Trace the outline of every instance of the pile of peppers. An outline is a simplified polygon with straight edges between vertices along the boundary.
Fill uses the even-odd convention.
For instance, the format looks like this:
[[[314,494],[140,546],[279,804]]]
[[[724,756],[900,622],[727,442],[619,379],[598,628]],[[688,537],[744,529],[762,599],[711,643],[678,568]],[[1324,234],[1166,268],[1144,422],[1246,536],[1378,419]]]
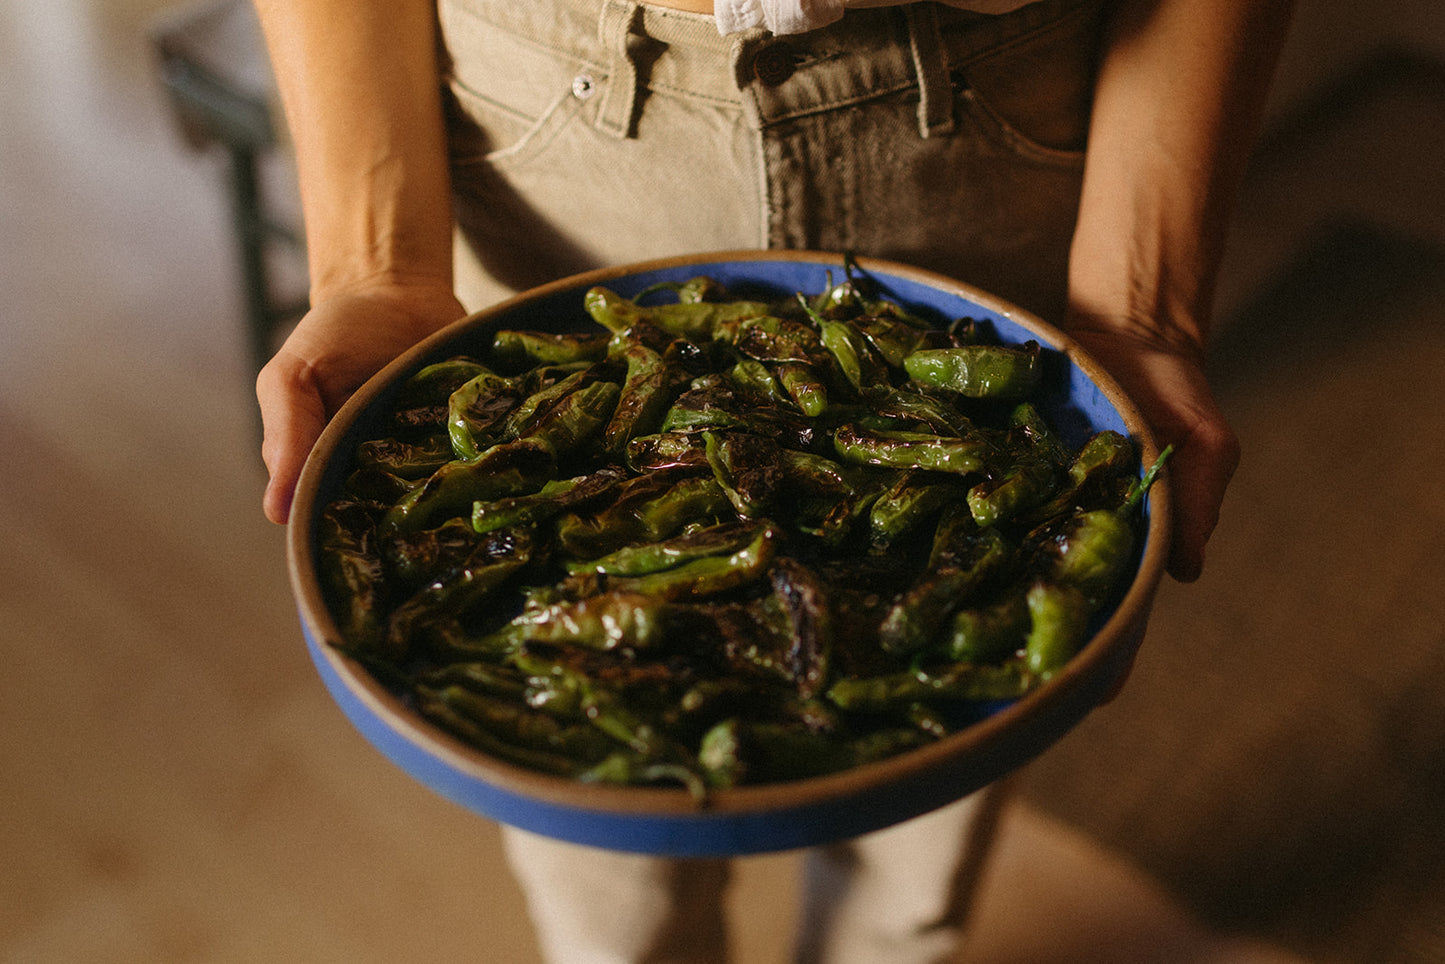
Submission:
[[[626,298],[599,286],[583,298],[594,327],[582,332],[496,331],[486,351],[429,365],[400,387],[380,436],[358,445],[354,471],[319,520],[321,582],[343,638],[337,643],[435,724],[483,752],[525,767],[589,782],[687,787],[700,801],[716,790],[818,776],[887,757],[937,740],[1040,685],[1068,661],[1133,575],[1141,539],[1141,501],[1160,465],[1141,475],[1132,439],[1103,430],[1070,450],[1035,407],[1049,357],[1036,342],[1006,346],[969,318],[938,326],[877,295],[852,268],[818,294],[764,302],[735,298],[706,276]]]

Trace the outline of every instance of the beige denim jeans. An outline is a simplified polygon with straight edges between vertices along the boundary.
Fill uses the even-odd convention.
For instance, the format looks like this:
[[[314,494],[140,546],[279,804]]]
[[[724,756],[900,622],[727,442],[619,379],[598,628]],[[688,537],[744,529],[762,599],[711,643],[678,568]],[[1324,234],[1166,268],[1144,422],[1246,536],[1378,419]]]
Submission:
[[[457,224],[457,292],[470,309],[578,271],[651,258],[745,248],[808,248],[892,259],[940,271],[1057,321],[1062,319],[1068,248],[1076,215],[1101,13],[1098,0],[1044,0],[996,17],[926,3],[852,11],[828,29],[779,39],[758,30],[723,38],[709,17],[620,0],[440,0]],[[808,854],[797,959],[806,963],[919,964],[945,959],[959,937],[991,822],[988,791],[900,826]],[[677,861],[584,848],[506,829],[507,850],[549,960],[562,964],[725,961],[725,861]]]

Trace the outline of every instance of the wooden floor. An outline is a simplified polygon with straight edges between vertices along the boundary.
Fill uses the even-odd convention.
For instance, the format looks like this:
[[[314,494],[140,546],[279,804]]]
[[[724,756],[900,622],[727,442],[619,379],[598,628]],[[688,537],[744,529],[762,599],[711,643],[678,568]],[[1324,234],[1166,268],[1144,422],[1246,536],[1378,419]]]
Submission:
[[[251,379],[217,157],[187,152],[168,118],[142,31],[160,0],[8,0],[0,31],[0,803],[0,962],[537,961],[520,897],[501,863],[495,827],[412,784],[349,728],[308,663],[285,581],[282,532],[262,520]],[[962,961],[979,964],[1070,962],[1441,962],[1445,957],[1445,385],[1445,97],[1428,67],[1274,147],[1253,174],[1228,279],[1216,375],[1247,450],[1204,581],[1166,588],[1137,669],[1124,693],[1024,772]],[[795,855],[745,860],[732,901],[741,964],[786,962]]]

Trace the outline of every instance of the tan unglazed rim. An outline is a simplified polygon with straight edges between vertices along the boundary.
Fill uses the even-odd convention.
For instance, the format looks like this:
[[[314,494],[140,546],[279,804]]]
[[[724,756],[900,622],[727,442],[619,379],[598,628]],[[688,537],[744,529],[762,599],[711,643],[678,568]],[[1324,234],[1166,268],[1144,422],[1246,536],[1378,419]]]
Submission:
[[[1140,642],[1167,556],[1172,513],[1167,470],[1151,490],[1147,543],[1137,574],[1117,608],[1103,627],[1062,670],[1033,692],[979,722],[927,746],[894,757],[827,776],[712,793],[703,808],[683,789],[599,785],[541,774],[495,759],[466,745],[422,719],[361,666],[333,647],[341,636],[324,600],[315,566],[314,522],[325,467],[350,427],[391,383],[459,334],[506,315],[513,306],[571,288],[580,292],[620,277],[654,270],[733,261],[799,261],[844,266],[844,255],[825,252],[739,250],[674,257],[607,268],[564,278],[508,299],[441,329],[386,366],[345,404],[323,432],[304,467],[296,490],[287,537],[288,567],[301,618],[330,665],[366,708],[389,724],[399,736],[465,775],[504,791],[575,810],[656,817],[755,814],[797,809],[886,789],[887,785],[939,768],[964,768],[981,763],[997,776],[1028,761],[1121,684]],[[888,275],[961,296],[1020,325],[1082,370],[1120,413],[1127,430],[1139,442],[1144,465],[1152,464],[1160,450],[1137,408],[1112,377],[1068,335],[1028,313],[981,290],[936,273],[884,260],[859,257],[853,259],[862,272]]]

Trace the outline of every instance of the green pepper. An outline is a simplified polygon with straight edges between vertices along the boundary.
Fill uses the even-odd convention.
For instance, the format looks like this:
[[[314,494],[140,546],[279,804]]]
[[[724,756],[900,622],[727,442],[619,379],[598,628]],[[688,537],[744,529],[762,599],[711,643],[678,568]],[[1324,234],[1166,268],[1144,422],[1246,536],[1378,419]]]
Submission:
[[[601,435],[615,411],[622,389],[611,381],[598,381],[578,388],[561,398],[543,414],[524,429],[519,439],[540,439],[558,456],[580,453],[589,442]]]
[[[605,466],[596,472],[581,476],[547,482],[537,493],[473,502],[471,526],[476,533],[484,533],[511,526],[534,525],[552,518],[559,514],[598,498],[622,483],[627,477],[623,470],[614,466]]]
[[[376,520],[370,508],[357,502],[335,501],[322,510],[318,526],[318,571],[325,594],[334,608],[344,644],[351,649],[370,650],[382,642],[382,624],[379,617],[385,609],[390,591],[385,569],[376,546]]]
[[[869,516],[871,536],[876,547],[885,549],[913,531],[948,505],[957,502],[966,492],[959,486],[918,471],[906,471],[873,504]]]
[[[650,306],[642,306],[604,287],[591,288],[584,296],[584,306],[595,321],[612,332],[622,331],[640,322],[646,322],[674,335],[692,340],[709,340],[721,326],[768,313],[770,306],[757,302],[732,301],[724,302],[681,302]]]
[[[673,432],[662,432],[656,434],[631,438],[625,449],[624,464],[627,469],[640,474],[671,469],[708,469],[703,433]]]
[[[908,375],[917,382],[935,388],[940,388],[973,398],[1020,399],[1035,391],[1042,377],[1041,349],[1037,342],[1031,341],[1020,347],[997,345],[974,345],[957,348],[927,349],[915,352],[904,359],[904,367]]]
[[[771,563],[781,535],[772,526],[759,526],[748,544],[728,554],[712,554],[695,558],[674,567],[638,575],[608,578],[607,585],[617,592],[626,592],[669,601],[698,599],[730,590],[759,580]]]
[[[976,522],[983,528],[1010,520],[1021,513],[1046,501],[1055,493],[1057,486],[1057,467],[1033,453],[1020,453],[1004,473],[998,477],[974,484],[967,493],[967,503]]]
[[[710,523],[724,517],[731,510],[727,497],[712,477],[654,473],[629,480],[618,487],[612,502],[584,515],[575,511],[565,514],[558,522],[557,532],[558,546],[574,558],[596,558],[632,543],[662,539],[675,534],[691,523]]]
[[[1028,669],[1042,680],[1047,680],[1074,656],[1086,638],[1090,604],[1079,589],[1071,585],[1037,582],[1027,590],[1026,601],[1030,616],[1030,629],[1025,642],[1025,658]]]
[[[766,523],[725,522],[649,543],[626,546],[599,558],[583,560],[570,560],[565,564],[570,573],[591,572],[611,576],[641,576],[670,570],[699,559],[730,555],[744,548],[766,527]]]
[[[871,314],[859,317],[852,322],[856,328],[887,364],[895,369],[905,369],[905,361],[907,357],[919,351],[927,349],[931,342],[929,331],[908,320],[888,315]]]
[[[954,612],[969,601],[973,594],[1005,567],[1011,554],[1011,547],[995,529],[983,529],[970,538],[967,550],[944,565],[929,570],[892,604],[879,628],[879,643],[884,651],[899,655],[915,653],[936,643]]]
[[[1004,598],[989,605],[961,610],[954,615],[950,631],[943,647],[943,652],[953,660],[979,664],[996,662],[1007,658],[1023,647],[1030,624],[1029,610],[1023,592],[1009,592]]]
[[[564,726],[548,715],[484,696],[462,686],[446,686],[439,689],[419,685],[416,690],[418,708],[421,714],[471,744],[494,756],[534,770],[561,776],[574,776],[599,762],[616,749],[617,744],[597,728],[585,725]]]
[[[667,683],[664,666],[636,667],[631,681],[626,666],[595,667],[599,650],[588,650],[579,654],[563,652],[540,653],[530,646],[523,646],[508,657],[512,664],[529,674],[530,704],[565,717],[581,718],[630,749],[633,753],[650,762],[686,760],[687,754],[670,735],[660,730],[657,708],[676,700],[675,687]]]
[[[708,786],[714,789],[726,789],[743,783],[775,781],[825,775],[877,760],[930,742],[925,735],[912,728],[885,730],[850,739],[840,739],[802,727],[767,721],[746,721],[733,718],[717,724],[702,738],[698,756]]]
[[[623,354],[627,364],[627,374],[613,413],[604,433],[604,450],[616,460],[625,454],[627,445],[633,437],[657,432],[672,402],[686,382],[679,369],[662,354],[644,344],[635,343],[628,346]]]
[[[430,435],[418,442],[408,442],[393,438],[366,441],[357,446],[356,463],[359,469],[380,469],[403,479],[414,480],[426,477],[456,457],[451,441],[446,435]]]
[[[456,356],[426,366],[403,382],[392,402],[392,423],[398,431],[409,435],[414,433],[431,434],[446,428],[449,396],[472,378],[489,370],[479,360],[465,356]]]
[[[1120,587],[1132,567],[1138,542],[1137,515],[1144,496],[1157,477],[1173,449],[1167,447],[1146,474],[1130,489],[1122,503],[1114,508],[1095,509],[1074,514],[1056,531],[1051,532],[1041,545],[1047,562],[1046,575],[1050,580],[1074,586],[1083,593],[1091,609],[1096,609],[1105,604]]]
[[[429,625],[439,623],[447,625],[488,604],[502,587],[530,565],[536,547],[530,532],[525,529],[493,533],[478,541],[475,548],[461,565],[416,592],[391,613],[387,629],[388,650],[394,654],[405,654],[426,637]],[[441,648],[451,648],[444,641]]]
[[[473,459],[483,450],[503,440],[507,433],[507,420],[524,400],[523,392],[513,380],[485,369],[454,391],[448,398],[448,430],[454,458]]]
[[[498,330],[493,337],[490,354],[504,367],[514,370],[522,370],[540,364],[566,364],[601,360],[607,353],[609,336],[602,333],[557,333],[510,330]]]
[[[1028,669],[1016,659],[997,665],[952,664],[938,671],[908,670],[877,677],[840,679],[831,685],[826,693],[830,701],[846,710],[875,712],[922,702],[940,701],[992,702],[1016,699],[1028,692],[1033,682]]]
[[[504,640],[508,649],[526,644],[568,645],[600,650],[642,650],[660,647],[665,643],[670,624],[677,611],[666,601],[634,592],[616,590],[574,601],[565,601],[524,611],[492,636],[496,639]]]
[[[443,521],[470,513],[475,502],[538,491],[551,478],[555,470],[556,456],[550,445],[535,439],[523,439],[496,445],[469,461],[454,461],[445,465],[391,508],[383,519],[382,528],[394,531],[413,531],[434,526]]]
[[[907,469],[916,468],[965,475],[976,473],[983,469],[992,447],[981,437],[953,438],[926,433],[869,429],[855,423],[838,427],[834,433],[834,446],[839,456],[849,462]]]

